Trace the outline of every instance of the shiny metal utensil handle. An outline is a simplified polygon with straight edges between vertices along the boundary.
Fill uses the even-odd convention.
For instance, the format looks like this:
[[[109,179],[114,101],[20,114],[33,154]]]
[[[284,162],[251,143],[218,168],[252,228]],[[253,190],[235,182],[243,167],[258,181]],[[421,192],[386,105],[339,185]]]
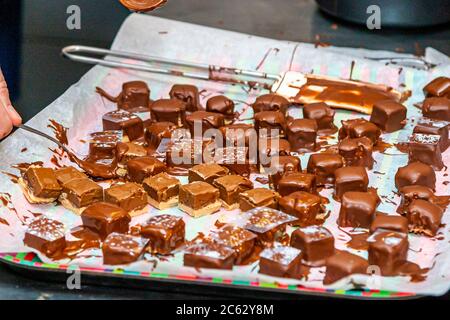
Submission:
[[[86,46],[76,45],[72,45],[62,49],[62,55],[70,60],[90,64],[98,64],[104,66],[116,68],[122,68],[153,73],[179,76],[209,81],[215,81],[246,84],[255,87],[260,87],[267,88],[268,83],[263,81],[274,81],[279,80],[280,76],[261,72],[221,66],[198,63],[176,60],[160,57],[150,56],[128,52],[111,50]],[[169,68],[156,68],[147,64],[158,63],[170,66],[174,66],[197,69],[202,72],[190,72],[177,70]],[[235,78],[230,78],[230,76],[243,76],[258,79],[264,82],[246,80],[242,80]],[[130,63],[111,59],[112,57],[126,59],[130,59],[141,63]],[[103,58],[93,57],[95,56],[102,56]]]
[[[393,64],[396,64],[409,67],[413,67],[424,70],[429,70],[435,67],[436,65],[428,62],[422,58],[418,57],[365,57],[365,59],[367,59],[375,61],[386,61]]]
[[[67,147],[56,139],[50,136],[43,132],[23,124],[18,126],[17,127],[17,128],[22,129],[45,138],[53,142],[63,149],[65,152],[69,154],[72,153]]]

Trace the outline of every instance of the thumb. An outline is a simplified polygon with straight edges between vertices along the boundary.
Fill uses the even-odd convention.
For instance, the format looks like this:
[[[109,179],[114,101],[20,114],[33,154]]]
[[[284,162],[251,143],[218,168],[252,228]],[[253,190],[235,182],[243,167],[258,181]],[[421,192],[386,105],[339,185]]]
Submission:
[[[22,123],[22,119],[20,115],[19,115],[12,105],[9,97],[9,93],[6,82],[0,70],[0,105],[1,107],[2,105],[6,112],[12,123],[16,126],[21,124]]]

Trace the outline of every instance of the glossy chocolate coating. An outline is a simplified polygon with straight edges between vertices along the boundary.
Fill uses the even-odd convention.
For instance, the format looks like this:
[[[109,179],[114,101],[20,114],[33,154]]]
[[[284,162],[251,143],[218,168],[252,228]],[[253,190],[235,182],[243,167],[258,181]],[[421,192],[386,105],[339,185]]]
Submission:
[[[186,111],[186,104],[178,99],[161,99],[153,102],[151,106],[151,112],[152,120],[159,122],[170,122],[174,124],[178,127],[182,127],[185,123]]]
[[[50,219],[44,216],[41,216],[30,223],[25,231],[24,244],[39,251],[50,258],[55,257],[62,253],[66,246],[65,235],[65,228],[64,224],[58,221]]]
[[[253,188],[253,183],[248,179],[239,175],[227,175],[218,178],[213,181],[213,186],[217,188],[220,193],[220,198],[227,204],[231,206],[239,202],[239,194],[243,192],[247,191]]]
[[[401,202],[397,210],[397,212],[403,215],[406,215],[409,206],[413,200],[420,199],[425,200],[430,202],[434,202],[435,196],[433,190],[428,187],[419,185],[412,185],[403,187],[399,190],[401,194]]]
[[[203,243],[199,243],[191,245],[186,249],[184,256],[184,266],[198,268],[226,269],[232,269],[235,258],[235,251],[231,248],[220,243],[216,242],[207,242]]]
[[[23,179],[27,186],[30,191],[35,197],[45,199],[56,199],[60,194],[62,190],[61,186],[58,182],[57,178],[53,169],[48,168],[36,167],[32,166],[27,169],[23,175]]]
[[[316,193],[316,176],[313,174],[295,172],[293,173],[288,173],[282,177],[279,181],[278,185],[277,190],[281,196],[286,196],[294,192],[299,191],[304,191],[310,193]]]
[[[152,124],[145,129],[145,140],[148,146],[149,147],[156,150],[159,146],[163,138],[164,139],[170,139],[172,135],[172,132],[176,129],[176,125],[171,122],[157,122]]]
[[[167,170],[166,166],[163,162],[153,157],[148,156],[144,157],[140,157],[127,162],[128,177],[132,182],[141,183],[143,182],[145,178],[158,174]]]
[[[366,120],[362,118],[346,120],[342,120],[342,127],[340,128],[338,136],[340,141],[348,137],[351,138],[358,138],[365,137],[369,138],[374,145],[378,142],[381,134],[381,130],[373,123]]]
[[[344,166],[344,160],[342,156],[337,154],[321,153],[316,154],[312,154],[309,159],[307,168],[307,172],[316,176],[316,182],[317,186],[325,186],[334,185],[335,179],[335,171],[340,168]]]
[[[71,180],[63,185],[63,193],[68,201],[76,208],[83,208],[100,201],[103,201],[103,188],[92,180],[84,178]]]
[[[82,212],[81,216],[83,223],[83,225],[99,234],[102,239],[104,239],[113,232],[124,233],[128,232],[129,226],[131,219],[130,215],[123,209],[115,205],[104,202],[98,202],[88,207]]]
[[[226,176],[229,172],[228,168],[215,164],[201,164],[195,166],[190,169],[188,174],[189,182],[200,181],[206,182],[212,184],[214,180],[220,177]]]
[[[225,148],[219,148],[215,150],[215,162],[229,169],[230,172],[235,174],[244,176],[249,177],[252,172],[256,171],[255,165],[256,161],[249,159],[249,153],[248,148],[236,147],[227,147]]]
[[[440,135],[434,135],[428,134],[414,133],[410,138],[408,146],[408,153],[410,162],[420,161],[433,167],[433,169],[439,171],[444,167],[440,145]]]
[[[193,112],[199,110],[200,103],[199,102],[199,91],[197,87],[193,85],[177,84],[173,86],[169,94],[172,99],[176,99],[181,101],[185,103],[186,107],[186,111]]]
[[[224,145],[229,146],[249,147],[251,143],[258,144],[258,137],[253,125],[249,124],[239,123],[237,124],[232,124],[219,128],[224,138]]]
[[[150,101],[150,90],[148,86],[145,82],[141,81],[124,82],[122,92],[120,98],[118,102],[118,108],[123,109],[129,111],[140,109],[148,109]]]
[[[450,145],[449,131],[450,123],[443,121],[435,121],[425,118],[423,118],[418,121],[418,124],[414,127],[413,132],[414,133],[431,134],[440,136],[440,146],[441,152],[445,152]]]
[[[408,221],[405,217],[398,215],[391,215],[380,213],[376,213],[375,217],[372,222],[370,228],[370,232],[373,233],[378,229],[384,229],[404,233],[408,233]]]
[[[374,162],[373,153],[373,143],[369,138],[365,137],[359,138],[346,138],[340,141],[338,145],[338,153],[342,156],[344,160],[345,166],[356,166],[367,167],[370,171],[373,167]]]
[[[281,137],[285,136],[286,119],[283,113],[279,111],[263,111],[255,114],[254,117],[255,128],[258,133],[260,137]]]
[[[260,260],[259,267],[260,265],[259,273],[277,277],[298,278],[299,274],[298,273],[300,268],[301,262],[301,256],[302,252],[297,249],[292,247],[279,245],[275,245],[274,247],[268,248],[261,252],[260,256]]]
[[[205,182],[200,181],[196,181],[188,184],[180,186],[179,193],[179,203],[189,208],[196,210],[201,209],[207,206],[216,202],[219,198],[219,190],[211,185]]]
[[[89,146],[89,159],[94,160],[107,159],[113,159],[116,153],[116,148],[117,144],[123,140],[123,131],[115,131],[106,131],[93,133],[90,135]]]
[[[135,183],[124,183],[126,184],[115,185],[106,190],[105,191],[105,202],[107,202],[118,206],[125,210],[125,211],[130,212],[143,209],[147,206],[147,195],[143,187]]]
[[[147,156],[148,152],[146,148],[142,145],[130,142],[125,143],[121,142],[117,144],[116,149],[117,160],[122,164],[126,164],[128,162],[132,159],[143,157]]]
[[[106,265],[122,265],[131,263],[137,261],[143,254],[146,246],[149,240],[142,238],[133,236],[125,234],[115,233],[111,233],[105,240],[102,247],[103,257],[103,263]]]
[[[206,106],[206,111],[211,112],[222,114],[227,120],[231,120],[234,118],[235,114],[235,103],[230,99],[225,96],[221,95],[217,96],[215,96],[208,99]]]
[[[290,105],[290,103],[287,99],[280,95],[276,94],[264,94],[266,95],[259,96],[256,100],[252,106],[253,110],[255,114],[260,112],[267,111],[280,111],[284,114],[286,114],[287,110]]]
[[[206,154],[212,156],[213,150],[215,146],[214,142],[211,140],[201,140],[187,139],[183,139],[178,141],[170,141],[166,151],[166,156],[165,158],[167,166],[177,168],[190,168],[197,164],[204,163],[204,158]]]
[[[407,110],[405,106],[395,101],[389,100],[384,100],[378,102],[374,104],[372,113],[369,121],[375,124],[385,132],[393,132],[401,129],[405,126],[406,120]]]
[[[337,224],[342,227],[365,228],[369,229],[375,216],[376,209],[378,204],[378,200],[376,196],[370,193],[366,192],[354,192],[350,191],[343,194],[341,206],[338,219]]]
[[[225,125],[224,120],[224,116],[221,114],[212,112],[202,111],[196,111],[186,116],[186,122],[191,133],[191,137],[197,137],[201,138],[206,131],[210,129],[218,129]],[[198,126],[200,130],[197,132],[195,132],[195,126]]]
[[[450,98],[450,78],[442,76],[434,79],[423,88],[424,94],[428,97],[442,97],[447,96],[445,97]]]
[[[59,169],[55,170],[55,174],[57,181],[61,184],[59,185],[63,185],[68,182],[75,179],[88,179],[88,177],[83,173],[79,171],[73,167],[66,167]]]
[[[131,141],[137,140],[143,136],[144,132],[144,125],[142,120],[136,115],[124,110],[117,110],[108,113],[104,115],[102,119],[103,123],[103,131],[123,131],[123,135],[127,137]]]
[[[269,182],[276,191],[278,187],[278,183],[282,176],[283,176],[287,173],[292,172],[301,172],[301,162],[299,158],[295,156],[274,156],[272,159],[272,164],[269,168],[265,168],[265,172],[268,173]]]
[[[281,198],[279,202],[279,206],[282,211],[295,217],[299,220],[294,223],[299,226],[304,227],[312,225],[322,224],[324,220],[325,207],[323,206],[321,197],[307,192],[301,191],[297,191]]]
[[[422,105],[422,112],[424,116],[432,119],[439,120],[450,121],[450,98],[440,97],[433,97],[425,99]]]
[[[258,146],[258,160],[261,165],[266,168],[267,167],[274,165],[274,161],[273,161],[272,157],[281,156],[287,156],[291,154],[291,147],[289,142],[285,139],[273,138],[265,139],[267,138],[260,138]]]
[[[294,231],[291,236],[290,245],[302,251],[302,259],[307,265],[318,266],[324,265],[327,259],[335,253],[334,238],[331,232],[327,229],[325,227],[312,225],[304,228],[300,228]]]
[[[179,192],[180,181],[177,179],[168,175],[167,173],[163,172],[151,177],[147,178],[143,181],[143,186],[148,195],[154,200],[159,203],[161,202],[165,202],[176,196],[178,196]]]
[[[367,192],[369,180],[366,169],[363,167],[354,167],[351,166],[347,167],[340,168],[335,171],[335,199],[340,200],[345,193],[349,191]]]
[[[443,215],[443,211],[441,207],[425,200],[418,199],[412,201],[407,210],[407,216],[409,223],[409,228],[410,232],[428,235],[432,237],[435,236],[438,230],[441,226],[441,220]]]
[[[239,206],[242,211],[247,211],[255,208],[262,207],[277,209],[278,205],[279,194],[277,192],[264,188],[256,188],[244,192],[239,195]]]
[[[436,175],[432,167],[426,164],[416,161],[418,162],[412,162],[405,166],[399,168],[395,176],[395,185],[399,191],[402,187],[414,185],[420,185],[428,187],[435,191],[436,183]]]
[[[316,103],[308,104],[303,107],[303,115],[305,119],[309,119],[316,120],[318,128],[318,130],[322,130],[333,129],[335,128],[334,122],[335,110],[331,109],[326,103],[320,102],[322,103]]]
[[[367,274],[368,270],[369,264],[367,260],[359,256],[346,251],[337,251],[336,254],[327,259],[326,266],[326,270],[325,277],[323,282],[326,286],[335,282],[353,274]]]
[[[313,119],[296,119],[288,123],[287,128],[287,136],[293,150],[300,152],[307,151],[316,151],[316,144],[318,129],[317,121]]]
[[[153,254],[158,254],[167,255],[184,244],[185,238],[185,223],[181,217],[165,214],[152,217],[143,224],[140,228],[140,233],[142,237],[149,239],[149,244],[147,248],[147,251]]]

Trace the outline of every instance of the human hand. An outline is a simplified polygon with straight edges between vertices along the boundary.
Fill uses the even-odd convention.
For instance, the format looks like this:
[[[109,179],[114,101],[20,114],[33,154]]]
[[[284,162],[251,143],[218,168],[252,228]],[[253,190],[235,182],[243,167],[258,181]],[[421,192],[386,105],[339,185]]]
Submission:
[[[1,139],[8,135],[12,130],[13,126],[17,126],[21,124],[22,120],[20,116],[14,108],[11,103],[9,96],[9,92],[7,86],[6,81],[0,68],[0,139]]]

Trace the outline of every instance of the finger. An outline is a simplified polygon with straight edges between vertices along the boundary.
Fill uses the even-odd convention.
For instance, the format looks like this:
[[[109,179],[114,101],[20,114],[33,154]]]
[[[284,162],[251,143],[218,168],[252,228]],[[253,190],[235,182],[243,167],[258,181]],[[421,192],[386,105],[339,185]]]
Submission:
[[[18,125],[22,123],[22,119],[12,105],[9,97],[9,93],[6,82],[0,69],[0,105],[3,106],[6,113],[14,125]],[[5,114],[5,112],[2,113]]]
[[[13,128],[13,124],[7,113],[6,109],[1,105],[0,106],[0,139],[5,137],[6,136],[11,132]],[[1,116],[3,115],[8,115],[6,116]]]

